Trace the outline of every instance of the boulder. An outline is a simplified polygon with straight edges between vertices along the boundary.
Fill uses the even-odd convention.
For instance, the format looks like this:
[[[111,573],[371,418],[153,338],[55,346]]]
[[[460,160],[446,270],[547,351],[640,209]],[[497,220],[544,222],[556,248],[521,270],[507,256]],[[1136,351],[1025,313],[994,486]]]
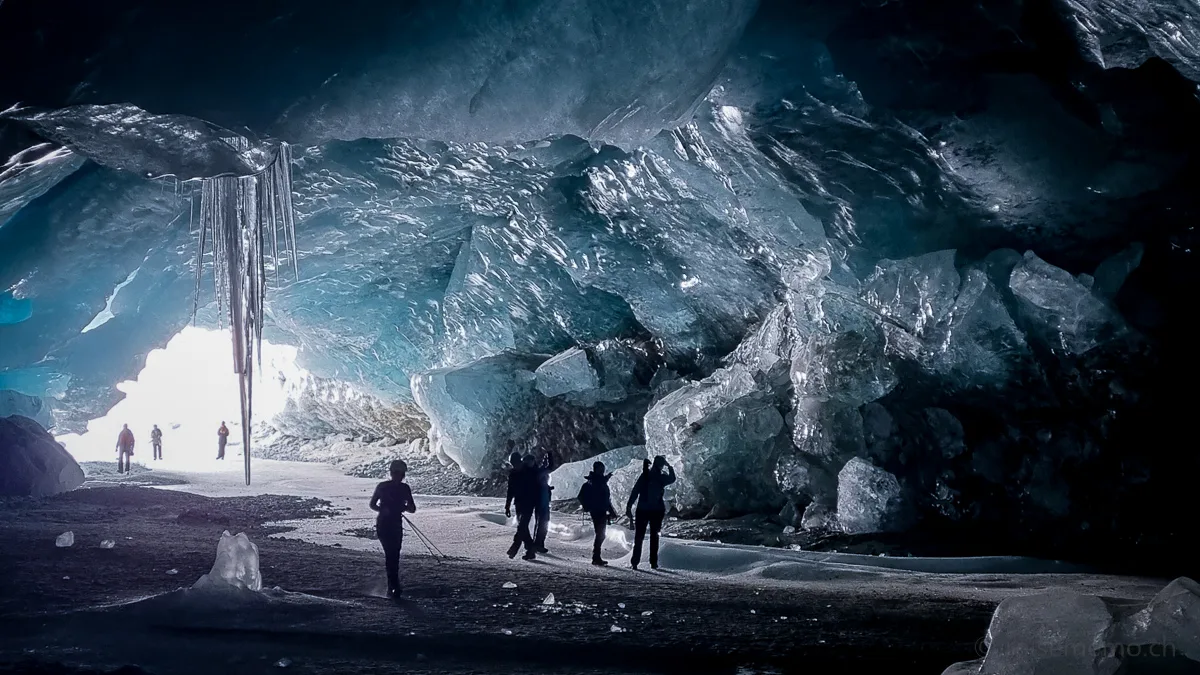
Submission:
[[[905,525],[904,503],[900,484],[896,477],[860,458],[852,458],[838,474],[837,502],[837,519],[843,530],[850,534],[895,531],[903,530]]]
[[[1121,621],[1118,627],[1119,644],[1129,646],[1160,646],[1182,655],[1194,661],[1200,662],[1200,584],[1190,578],[1182,577],[1171,582],[1151,600],[1145,608]]]
[[[72,490],[82,485],[84,478],[83,471],[73,457],[36,421],[19,415],[0,418],[0,495],[42,497]]]
[[[1054,673],[1058,675],[1113,675],[1119,665],[1112,650],[1107,648],[1106,642],[1113,620],[1105,603],[1098,597],[1055,588],[1048,592],[1005,599],[995,610],[985,638],[987,653],[980,670],[981,675],[1037,675],[1041,673]]]

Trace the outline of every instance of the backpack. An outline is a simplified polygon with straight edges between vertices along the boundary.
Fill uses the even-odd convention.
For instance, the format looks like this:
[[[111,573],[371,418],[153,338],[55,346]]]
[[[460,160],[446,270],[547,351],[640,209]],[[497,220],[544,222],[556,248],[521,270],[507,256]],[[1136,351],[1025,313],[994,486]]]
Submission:
[[[597,497],[595,487],[590,480],[583,483],[577,497],[580,504],[584,510],[590,513],[598,510],[595,503]]]

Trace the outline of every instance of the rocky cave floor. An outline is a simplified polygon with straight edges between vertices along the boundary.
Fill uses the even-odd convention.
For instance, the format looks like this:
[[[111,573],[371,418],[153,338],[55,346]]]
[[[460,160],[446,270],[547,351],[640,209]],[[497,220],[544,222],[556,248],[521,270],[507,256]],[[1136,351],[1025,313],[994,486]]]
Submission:
[[[1073,574],[893,575],[868,581],[852,576],[797,583],[674,572],[635,572],[621,565],[597,570],[579,559],[578,551],[546,556],[533,564],[496,555],[504,529],[487,542],[487,552],[456,544],[453,534],[431,532],[454,558],[441,563],[423,552],[410,533],[404,553],[405,602],[394,604],[378,597],[383,565],[378,552],[283,538],[295,523],[317,523],[337,518],[338,504],[311,498],[263,495],[213,498],[176,490],[109,484],[93,471],[90,487],[50,498],[0,500],[0,672],[29,673],[214,673],[299,672],[303,673],[462,672],[817,672],[833,666],[873,672],[900,665],[908,672],[938,673],[954,662],[976,658],[993,606],[1006,596],[1060,585],[1107,596],[1145,601],[1164,585],[1164,580]],[[259,548],[265,586],[306,594],[311,603],[253,611],[153,608],[140,600],[187,586],[209,570],[221,531],[246,532]],[[67,529],[74,532],[75,546],[56,549],[54,538]],[[555,593],[558,605],[542,605],[546,594]],[[103,538],[116,541],[112,550],[98,546]],[[150,473],[134,473],[132,482],[144,482]]]

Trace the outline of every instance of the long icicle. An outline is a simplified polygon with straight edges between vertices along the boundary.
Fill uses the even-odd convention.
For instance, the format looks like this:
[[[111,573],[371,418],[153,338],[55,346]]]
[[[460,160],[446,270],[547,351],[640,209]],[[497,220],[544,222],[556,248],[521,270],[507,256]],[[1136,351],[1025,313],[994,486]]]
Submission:
[[[193,311],[193,322],[198,309],[205,240],[212,239],[214,278],[219,320],[224,313],[222,303],[228,308],[234,372],[238,374],[246,484],[251,482],[250,449],[254,363],[256,359],[261,371],[261,345],[265,316],[265,298],[267,282],[267,242],[268,235],[278,284],[280,263],[277,229],[283,228],[286,249],[298,279],[298,262],[291,190],[291,149],[287,144],[281,144],[275,161],[262,172],[253,176],[205,178],[201,183],[200,225],[196,300]],[[244,151],[250,145],[245,138],[226,139],[233,147]]]

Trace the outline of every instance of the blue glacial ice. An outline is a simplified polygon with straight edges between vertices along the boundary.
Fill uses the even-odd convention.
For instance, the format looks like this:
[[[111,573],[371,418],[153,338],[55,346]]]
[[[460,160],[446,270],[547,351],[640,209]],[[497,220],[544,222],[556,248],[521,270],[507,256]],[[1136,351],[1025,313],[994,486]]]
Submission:
[[[32,316],[33,310],[33,304],[31,300],[27,298],[15,298],[12,292],[7,291],[0,293],[0,325],[7,324],[14,324],[19,323],[28,319]]]

